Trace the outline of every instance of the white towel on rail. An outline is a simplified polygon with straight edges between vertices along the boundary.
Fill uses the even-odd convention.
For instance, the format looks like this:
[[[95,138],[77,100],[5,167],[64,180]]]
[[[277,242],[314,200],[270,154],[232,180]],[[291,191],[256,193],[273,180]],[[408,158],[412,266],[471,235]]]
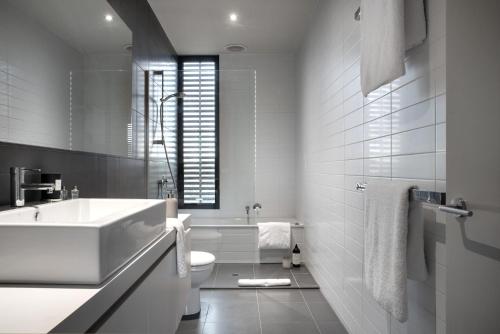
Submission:
[[[414,201],[410,201],[409,207],[408,220],[407,257],[407,274],[408,278],[417,281],[426,281],[428,274],[424,249],[424,219],[423,210],[421,202]]]
[[[174,218],[167,218],[167,226],[174,228],[176,231],[176,243],[177,271],[180,278],[184,278],[187,277],[188,271],[188,267],[186,262],[185,245],[185,234],[184,225],[182,220]]]
[[[265,223],[258,223],[259,237],[259,244],[258,242],[259,249],[290,249],[291,237],[291,228],[290,223],[286,222],[267,222]]]
[[[365,227],[364,266],[364,283],[367,289],[382,308],[394,316],[398,321],[403,322],[407,320],[408,313],[407,304],[407,284],[408,262],[415,263],[415,268],[423,269],[418,266],[423,264],[425,269],[425,261],[423,251],[423,230],[416,234],[414,247],[415,251],[407,252],[409,239],[413,238],[408,235],[410,220],[417,222],[422,218],[420,205],[412,206],[417,210],[415,215],[409,211],[410,206],[409,185],[400,182],[374,181],[367,186],[365,193]],[[416,229],[411,228],[412,232],[419,230],[424,225],[418,225]],[[411,253],[415,258],[410,259],[406,256]],[[421,243],[420,250],[416,245],[417,241]],[[421,262],[417,261],[417,256],[422,256]],[[412,266],[410,271],[415,270]]]
[[[422,43],[426,37],[426,24],[423,0],[361,0],[361,86],[364,96],[384,85],[396,79],[405,74],[405,51],[410,49]]]

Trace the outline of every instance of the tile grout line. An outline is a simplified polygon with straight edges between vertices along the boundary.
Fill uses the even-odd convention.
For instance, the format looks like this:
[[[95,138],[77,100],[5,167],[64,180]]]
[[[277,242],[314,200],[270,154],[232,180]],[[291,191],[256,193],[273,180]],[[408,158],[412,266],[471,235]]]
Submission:
[[[322,332],[317,321],[314,316],[310,308],[309,304],[305,298],[305,297],[301,289],[299,289],[299,291],[307,308],[310,315],[316,328],[318,331],[318,333],[322,334]]]
[[[260,306],[258,292],[260,290],[256,289],[255,290],[256,298],[258,314],[259,323],[260,333],[261,334],[263,333],[262,324],[262,322],[260,310]],[[255,279],[255,264],[252,264],[253,275]]]
[[[301,287],[300,287],[298,282],[292,270],[293,269],[289,269],[289,270],[292,275],[292,277],[295,282],[298,289],[301,290]],[[304,300],[305,302],[305,299]]]
[[[215,288],[216,287],[216,283],[219,270],[220,265],[217,264],[216,267],[215,273],[214,280],[212,284],[212,288]]]

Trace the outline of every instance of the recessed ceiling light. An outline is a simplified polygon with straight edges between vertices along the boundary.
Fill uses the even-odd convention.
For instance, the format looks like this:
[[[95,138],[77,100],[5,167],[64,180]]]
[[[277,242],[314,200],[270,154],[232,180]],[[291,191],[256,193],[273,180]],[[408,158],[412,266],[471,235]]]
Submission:
[[[235,13],[231,13],[229,16],[229,17],[232,22],[236,22],[238,19],[238,15]]]
[[[105,20],[108,22],[112,22],[113,20],[113,16],[109,14],[105,15]]]

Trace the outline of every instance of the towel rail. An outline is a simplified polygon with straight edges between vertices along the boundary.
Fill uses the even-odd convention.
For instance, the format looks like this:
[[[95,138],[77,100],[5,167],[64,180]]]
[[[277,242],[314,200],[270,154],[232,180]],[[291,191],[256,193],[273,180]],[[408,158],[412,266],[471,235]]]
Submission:
[[[411,191],[411,200],[419,201],[430,204],[441,205],[441,206],[446,205],[446,193],[444,192],[424,191],[413,188]],[[359,191],[364,191],[367,185],[363,183],[356,183],[355,189]]]

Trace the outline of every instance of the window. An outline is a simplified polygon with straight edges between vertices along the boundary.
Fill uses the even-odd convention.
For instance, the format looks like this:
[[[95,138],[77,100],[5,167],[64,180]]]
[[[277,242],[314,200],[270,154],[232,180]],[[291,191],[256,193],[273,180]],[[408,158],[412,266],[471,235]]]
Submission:
[[[178,100],[179,106],[178,130],[179,160],[179,183],[178,188],[181,208],[198,209],[219,209],[219,127],[218,120],[219,105],[218,56],[185,56],[178,59],[179,74],[179,91],[184,92],[184,98]]]

